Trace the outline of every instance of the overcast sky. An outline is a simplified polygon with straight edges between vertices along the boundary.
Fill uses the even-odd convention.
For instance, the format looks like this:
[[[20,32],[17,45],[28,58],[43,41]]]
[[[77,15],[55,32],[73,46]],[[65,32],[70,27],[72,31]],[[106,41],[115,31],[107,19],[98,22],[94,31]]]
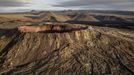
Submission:
[[[0,0],[0,10],[1,10],[0,12],[7,12],[11,11],[9,12],[16,11],[21,11],[36,10],[57,10],[72,9],[78,10],[79,9],[87,9],[94,10],[92,9],[103,10],[123,10],[134,11],[134,0]]]

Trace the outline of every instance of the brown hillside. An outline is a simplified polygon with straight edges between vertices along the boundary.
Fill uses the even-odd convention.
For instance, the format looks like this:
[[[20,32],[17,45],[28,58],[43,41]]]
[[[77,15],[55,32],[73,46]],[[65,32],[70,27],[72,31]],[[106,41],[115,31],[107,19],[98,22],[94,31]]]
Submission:
[[[46,12],[46,13],[39,15],[42,17],[41,20],[44,21],[57,22],[62,22],[66,21],[70,19],[68,16],[59,14],[57,13],[50,12]]]
[[[46,30],[37,33],[33,32],[21,32],[16,29],[6,30],[1,30],[4,32],[0,39],[0,68],[0,75],[30,75],[28,74],[35,75],[33,74],[40,75],[133,75],[134,73],[134,63],[133,65],[134,59],[134,36],[133,32],[117,29],[111,28],[107,28],[105,31],[103,28],[93,27],[89,27],[85,29],[77,30],[71,29],[74,28],[80,28],[84,26],[77,25],[65,26],[63,27],[59,25],[59,29],[55,29],[60,31],[58,32],[52,32],[52,30],[48,29],[46,29],[51,31],[46,32],[42,32]],[[125,37],[126,33],[127,31],[127,37],[126,35]],[[65,30],[69,29],[69,31]]]
[[[86,13],[80,13],[82,14],[77,14],[74,18],[73,20],[76,21],[97,21],[97,19],[93,16],[92,16],[88,13],[84,14]]]

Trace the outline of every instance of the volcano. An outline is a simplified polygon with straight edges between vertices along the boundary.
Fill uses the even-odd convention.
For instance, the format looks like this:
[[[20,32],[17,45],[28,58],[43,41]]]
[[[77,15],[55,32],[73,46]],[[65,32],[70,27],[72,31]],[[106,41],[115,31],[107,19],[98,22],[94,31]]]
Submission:
[[[126,30],[116,29],[107,27],[107,29],[95,27],[83,25],[79,25],[75,24],[73,25],[46,25],[42,27],[40,26],[25,26],[17,28],[11,29],[1,29],[0,42],[0,75],[28,75],[30,74],[35,75],[33,74],[40,75],[104,75],[102,74],[107,75],[109,74],[114,75],[133,75],[134,73],[133,68],[134,70],[134,63],[133,65],[134,59],[134,36],[133,32]],[[42,28],[35,32],[36,28]],[[126,34],[127,32],[127,36],[125,36]]]
[[[102,13],[98,14],[84,10],[82,11],[55,11],[51,12],[47,11],[40,11],[42,12],[35,11],[28,13],[14,13],[10,14],[8,13],[4,14],[0,14],[0,75],[134,75],[134,29],[133,16],[125,15],[117,13],[118,14],[112,13],[107,14]]]

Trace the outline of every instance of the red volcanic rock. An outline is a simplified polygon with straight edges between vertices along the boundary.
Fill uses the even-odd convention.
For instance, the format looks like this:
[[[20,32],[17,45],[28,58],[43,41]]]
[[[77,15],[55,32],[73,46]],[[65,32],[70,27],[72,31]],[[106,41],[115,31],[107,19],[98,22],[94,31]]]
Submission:
[[[67,31],[73,31],[80,30],[87,29],[87,27],[76,26],[72,26],[60,25],[48,25],[46,26],[22,26],[18,27],[18,30],[22,32],[40,32],[51,31],[49,32],[54,31],[59,31],[57,32],[62,31],[60,32]]]
[[[52,26],[22,26],[18,27],[18,30],[22,32],[36,32],[45,31],[52,30]]]
[[[28,26],[22,26],[18,27],[18,30],[22,32],[38,32],[39,28],[40,27]]]

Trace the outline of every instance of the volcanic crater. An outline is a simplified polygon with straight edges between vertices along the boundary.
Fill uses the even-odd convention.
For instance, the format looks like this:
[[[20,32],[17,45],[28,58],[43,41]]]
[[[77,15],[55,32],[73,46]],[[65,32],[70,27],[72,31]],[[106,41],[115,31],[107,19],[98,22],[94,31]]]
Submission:
[[[132,30],[120,28],[113,27],[113,25],[110,21],[110,27],[107,23],[106,25],[99,25],[99,26],[87,24],[91,21],[88,20],[94,21],[93,20],[99,21],[97,19],[91,15],[82,15],[76,14],[73,19],[66,15],[66,18],[63,14],[61,15],[57,15],[53,13],[48,13],[42,12],[40,17],[39,15],[35,16],[32,15],[32,20],[31,25],[26,25],[25,21],[20,23],[22,23],[21,26],[19,21],[12,24],[16,25],[12,28],[11,24],[7,25],[7,28],[3,27],[7,24],[2,24],[2,28],[4,29],[0,29],[0,75],[134,75],[134,31]],[[66,23],[64,22],[70,20],[72,19],[84,22],[85,23],[81,24]],[[49,24],[45,25],[48,20],[52,24]],[[121,26],[119,21],[117,25]],[[105,17],[101,17],[102,20]],[[124,25],[125,28],[128,25]],[[86,23],[85,22],[85,21],[90,21]],[[62,21],[63,22],[58,22],[58,21]],[[108,21],[111,20],[110,18]],[[87,13],[82,13],[85,14]],[[93,23],[94,24],[97,22]],[[129,23],[124,23],[127,24]],[[129,27],[130,28],[133,26]]]

